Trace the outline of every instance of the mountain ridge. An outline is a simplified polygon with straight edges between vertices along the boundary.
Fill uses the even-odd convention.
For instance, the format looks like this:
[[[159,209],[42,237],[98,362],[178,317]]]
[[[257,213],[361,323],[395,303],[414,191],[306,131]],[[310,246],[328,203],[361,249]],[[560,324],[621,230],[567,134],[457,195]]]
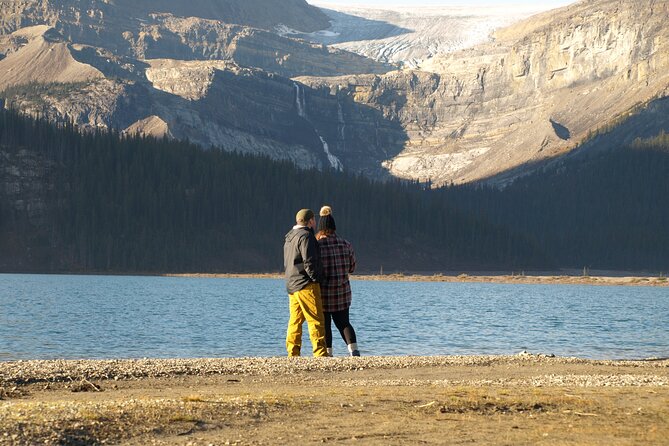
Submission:
[[[327,16],[304,0],[282,0],[278,2],[269,2],[265,0],[198,0],[194,2],[179,0],[59,0],[1,0],[0,5],[0,29],[5,35],[23,27],[44,24],[54,27],[63,22],[75,23],[100,32],[106,26],[132,21],[144,21],[152,14],[168,14],[176,16],[218,20],[230,24],[246,25],[264,29],[271,29],[279,22],[306,32],[316,31],[329,26],[329,20]],[[117,23],[107,23],[108,19]]]

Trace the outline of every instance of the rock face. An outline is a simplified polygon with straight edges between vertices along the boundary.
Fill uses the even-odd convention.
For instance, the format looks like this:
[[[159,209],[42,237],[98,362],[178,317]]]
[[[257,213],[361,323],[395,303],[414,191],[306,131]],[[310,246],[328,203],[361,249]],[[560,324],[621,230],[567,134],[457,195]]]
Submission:
[[[389,65],[376,62],[353,53],[293,39],[288,39],[267,31],[192,17],[186,18],[170,16],[154,16],[152,25],[143,24],[138,32],[124,31],[123,36],[129,46],[126,55],[142,59],[163,58],[185,60],[231,60],[242,66],[259,68],[288,77],[307,74],[329,76],[345,73],[384,73],[391,69]]]
[[[172,134],[178,138],[187,138],[204,146],[214,145],[245,153],[260,154],[279,159],[290,160],[303,167],[346,169],[366,172],[373,176],[386,175],[377,161],[387,155],[379,150],[389,133],[401,144],[403,132],[399,125],[385,120],[376,109],[356,102],[344,94],[338,94],[327,86],[316,89],[307,87],[301,83],[260,71],[214,61],[198,61],[180,62],[169,60],[151,60],[146,74],[153,87],[152,107],[168,125]]]
[[[300,166],[360,172],[379,179],[391,176],[431,181],[435,184],[468,182],[503,177],[504,171],[522,173],[523,167],[565,153],[595,130],[611,125],[639,105],[665,95],[669,81],[669,28],[669,1],[637,1],[591,0],[538,15],[496,32],[494,41],[446,54],[436,53],[413,69],[398,69],[365,56],[270,32],[277,29],[287,36],[317,35],[313,31],[329,25],[320,12],[300,1],[201,2],[184,10],[185,0],[128,2],[24,1],[0,2],[0,53],[0,88],[5,90],[6,105],[57,120],[72,120],[82,128],[102,127],[191,140],[200,144],[293,161]],[[256,18],[245,14],[251,7],[264,10]]]
[[[139,120],[123,131],[125,134],[134,135],[149,136],[157,138],[164,138],[162,137],[172,138],[173,136],[170,131],[167,123],[157,116],[154,115],[147,118]]]

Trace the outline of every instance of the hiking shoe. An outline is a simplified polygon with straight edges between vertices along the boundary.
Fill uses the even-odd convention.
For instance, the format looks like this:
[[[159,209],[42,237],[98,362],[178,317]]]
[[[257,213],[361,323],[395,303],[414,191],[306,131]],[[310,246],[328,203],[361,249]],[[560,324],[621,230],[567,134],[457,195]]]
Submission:
[[[349,354],[352,356],[357,356],[357,357],[361,356],[359,350],[354,350]]]

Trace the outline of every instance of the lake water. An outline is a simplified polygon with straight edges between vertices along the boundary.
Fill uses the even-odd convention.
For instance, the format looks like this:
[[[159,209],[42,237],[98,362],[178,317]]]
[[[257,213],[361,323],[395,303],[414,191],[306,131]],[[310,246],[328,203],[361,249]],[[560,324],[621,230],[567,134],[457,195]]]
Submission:
[[[285,354],[284,341],[288,312],[288,301],[282,280],[85,276],[0,275],[0,360],[76,358],[209,357],[275,356]],[[669,356],[669,288],[443,283],[376,282],[353,281],[354,298],[351,316],[363,355],[417,355],[514,354],[521,351],[592,358],[633,359]],[[343,355],[346,347],[335,329],[335,356]],[[305,324],[303,352],[310,355],[311,349]]]

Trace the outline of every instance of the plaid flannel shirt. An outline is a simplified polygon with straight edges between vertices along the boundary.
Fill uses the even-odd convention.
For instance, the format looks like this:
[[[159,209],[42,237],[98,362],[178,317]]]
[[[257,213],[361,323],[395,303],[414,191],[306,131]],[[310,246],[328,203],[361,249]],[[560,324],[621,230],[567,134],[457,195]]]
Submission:
[[[335,312],[345,310],[350,307],[352,298],[349,278],[349,274],[354,272],[356,264],[355,254],[350,243],[335,234],[324,238],[318,241],[320,249],[320,254],[324,276],[324,280],[321,286],[321,293],[323,304],[323,308],[325,312]]]

